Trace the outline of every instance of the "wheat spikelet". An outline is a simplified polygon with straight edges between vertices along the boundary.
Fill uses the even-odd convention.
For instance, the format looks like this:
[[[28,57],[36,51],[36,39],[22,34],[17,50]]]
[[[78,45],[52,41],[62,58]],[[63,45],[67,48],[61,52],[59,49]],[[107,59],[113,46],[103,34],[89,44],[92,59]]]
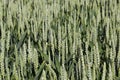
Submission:
[[[15,63],[13,65],[13,75],[14,75],[16,80],[19,80],[18,71],[17,71]]]
[[[35,72],[37,73],[38,65],[39,64],[38,61],[38,54],[36,49],[34,49],[33,57],[34,67]]]
[[[20,67],[20,72],[19,72],[17,68],[19,78],[22,76],[23,78],[24,76],[24,72],[27,72],[25,71],[24,70],[24,66],[25,68],[24,62],[25,64],[24,59],[23,55],[24,57],[24,55],[20,54],[19,57],[20,61],[19,59]],[[20,53],[23,53],[22,50],[23,49],[20,49]],[[21,74],[21,76],[19,76],[19,74]]]
[[[109,69],[108,80],[113,80],[112,69],[111,70],[111,65],[109,63]]]
[[[44,69],[43,68],[42,74],[40,80],[47,80],[46,77],[46,73]]]
[[[23,58],[24,66],[26,66],[27,60],[27,53],[26,52],[27,48],[25,42],[23,45]]]
[[[102,80],[105,80],[106,76],[106,65],[105,61],[103,66],[103,70],[102,74],[103,72],[102,76]]]
[[[0,56],[1,60],[0,58],[0,63],[1,67],[0,65],[1,69],[1,74],[4,80],[5,72],[5,67],[4,69],[5,65],[4,67],[5,55],[5,29],[2,25],[1,23],[1,30],[2,34],[1,45],[1,50],[0,54],[1,52]]]
[[[58,25],[58,45],[59,57],[59,62],[61,58],[60,59],[60,55],[61,51],[60,53],[61,47],[61,27],[59,22]]]
[[[69,80],[67,78],[67,74],[66,70],[64,66],[64,64],[62,64],[61,71],[61,80]]]
[[[32,53],[33,51],[32,50],[31,41],[29,37],[28,44],[28,62],[32,62]]]
[[[8,66],[8,58],[5,58],[5,67],[7,74],[7,80],[10,80],[10,70]]]
[[[9,50],[10,44],[10,31],[8,31],[7,34],[6,44],[7,52]]]
[[[92,74],[92,80],[96,80],[96,74],[95,65],[93,65]]]

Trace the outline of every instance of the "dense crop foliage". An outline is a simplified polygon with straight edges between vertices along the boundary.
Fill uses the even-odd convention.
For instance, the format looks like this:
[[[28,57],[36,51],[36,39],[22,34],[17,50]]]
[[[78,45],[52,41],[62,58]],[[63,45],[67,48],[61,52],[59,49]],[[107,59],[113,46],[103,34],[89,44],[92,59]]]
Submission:
[[[120,80],[120,0],[0,0],[0,80]]]

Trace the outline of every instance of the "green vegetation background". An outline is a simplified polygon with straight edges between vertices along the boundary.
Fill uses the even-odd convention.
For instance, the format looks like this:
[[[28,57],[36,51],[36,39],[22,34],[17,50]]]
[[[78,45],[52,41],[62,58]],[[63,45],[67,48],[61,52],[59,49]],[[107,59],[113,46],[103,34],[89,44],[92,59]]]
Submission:
[[[120,80],[120,0],[0,0],[0,80]]]

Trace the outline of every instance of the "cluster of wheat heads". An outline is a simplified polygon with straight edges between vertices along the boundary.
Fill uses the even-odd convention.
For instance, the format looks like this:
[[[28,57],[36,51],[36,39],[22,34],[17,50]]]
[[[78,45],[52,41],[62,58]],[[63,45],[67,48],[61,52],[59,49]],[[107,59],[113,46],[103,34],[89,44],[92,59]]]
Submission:
[[[120,0],[0,0],[0,80],[119,80],[120,78]]]

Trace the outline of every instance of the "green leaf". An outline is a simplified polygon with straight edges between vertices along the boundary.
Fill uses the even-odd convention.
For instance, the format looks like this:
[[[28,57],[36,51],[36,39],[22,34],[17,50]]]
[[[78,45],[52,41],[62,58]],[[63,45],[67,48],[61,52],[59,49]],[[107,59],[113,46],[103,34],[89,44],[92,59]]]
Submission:
[[[27,32],[25,32],[22,36],[20,40],[17,45],[17,49],[19,49],[22,45],[26,36]]]
[[[60,72],[60,61],[59,63],[58,58],[55,58],[55,65],[58,72],[59,74]]]
[[[44,69],[45,65],[45,61],[44,60],[42,64],[41,64],[36,76],[35,75],[35,79],[33,80],[38,80],[39,79],[43,69]]]
[[[72,69],[74,69],[74,63],[72,63],[69,67],[68,76],[70,77],[72,73]]]
[[[74,55],[76,54],[72,54],[66,59],[65,64],[66,64],[71,60],[73,59],[73,55]]]
[[[47,54],[41,53],[41,55],[44,61],[45,60],[47,62],[49,62],[49,56]],[[55,70],[55,66],[53,62],[51,60],[51,65]]]

